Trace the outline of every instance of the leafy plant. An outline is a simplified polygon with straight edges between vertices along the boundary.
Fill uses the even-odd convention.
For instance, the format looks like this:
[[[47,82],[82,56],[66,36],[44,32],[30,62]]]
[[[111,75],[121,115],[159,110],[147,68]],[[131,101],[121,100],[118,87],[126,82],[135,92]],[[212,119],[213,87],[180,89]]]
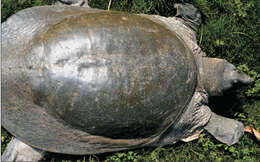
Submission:
[[[246,95],[252,97],[260,97],[260,73],[255,72],[254,70],[250,70],[247,65],[244,64],[239,66],[238,67],[239,70],[244,72],[248,74],[251,78],[253,80],[253,84],[250,87],[246,92]]]
[[[37,6],[50,4],[55,0],[2,0],[1,3],[1,22],[5,21],[8,17],[20,10],[34,6]]]
[[[3,153],[6,147],[10,141],[12,136],[8,133],[5,129],[1,128],[1,155]]]
[[[138,156],[136,155],[138,154],[132,151],[131,151],[124,153],[125,152],[119,153],[115,153],[115,155],[110,156],[107,158],[108,159],[104,161],[108,162],[112,161],[115,162],[119,162],[123,161],[122,162],[126,161],[130,161],[137,162]]]

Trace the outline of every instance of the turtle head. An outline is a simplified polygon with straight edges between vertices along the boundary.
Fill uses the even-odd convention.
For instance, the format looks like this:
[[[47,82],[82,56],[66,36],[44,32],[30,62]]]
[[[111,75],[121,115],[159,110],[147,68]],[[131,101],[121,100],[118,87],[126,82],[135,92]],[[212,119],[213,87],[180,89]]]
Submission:
[[[174,6],[177,10],[177,12],[175,16],[180,18],[184,20],[184,24],[191,28],[195,31],[197,31],[201,23],[201,15],[198,9],[192,5],[187,3],[183,3],[185,4],[175,4]]]
[[[211,58],[203,58],[203,67],[204,73],[202,77],[204,87],[211,97],[212,96],[218,96],[223,94],[223,91],[227,90],[231,88],[236,84],[248,84],[252,82],[252,80],[249,76],[242,72],[241,72],[235,68],[235,66],[223,59]]]

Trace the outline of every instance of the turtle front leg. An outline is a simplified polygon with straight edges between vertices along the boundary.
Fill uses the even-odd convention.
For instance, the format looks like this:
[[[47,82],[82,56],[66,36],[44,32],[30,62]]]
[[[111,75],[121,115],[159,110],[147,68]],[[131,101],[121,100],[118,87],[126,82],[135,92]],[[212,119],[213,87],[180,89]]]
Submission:
[[[34,148],[28,145],[27,145],[16,138],[12,138],[1,158],[2,161],[13,161],[11,162],[20,161],[37,161],[41,160],[44,156],[45,152],[41,150]]]
[[[204,129],[212,135],[218,140],[221,142],[226,144],[230,146],[238,142],[239,138],[243,136],[244,132],[244,125],[240,122],[235,120],[220,116],[212,112],[211,118],[210,119],[208,123],[204,128]]]
[[[88,0],[58,0],[58,1],[53,4],[56,5],[63,5],[78,6],[83,7],[90,8],[88,4]]]
[[[208,97],[206,93],[202,91],[197,90],[194,94],[188,106],[177,121],[161,136],[159,140],[152,144],[152,145],[157,147],[159,146],[170,145],[176,143],[176,142],[182,140],[180,141],[188,142],[197,139],[204,129],[204,126],[207,125],[207,124],[211,117],[212,112],[211,112],[210,108],[206,105],[208,101]]]
[[[184,24],[191,28],[192,29],[197,32],[201,23],[201,15],[198,9],[194,6],[191,4],[185,3],[183,4],[175,4],[174,6],[177,10],[177,12],[175,16],[180,18],[184,20]]]

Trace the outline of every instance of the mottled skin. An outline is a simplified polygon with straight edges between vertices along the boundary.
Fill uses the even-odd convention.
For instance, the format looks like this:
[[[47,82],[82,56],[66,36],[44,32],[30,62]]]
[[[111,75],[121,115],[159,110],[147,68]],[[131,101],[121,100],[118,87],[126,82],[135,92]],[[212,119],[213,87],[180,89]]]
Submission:
[[[49,151],[71,154],[91,154],[137,148],[147,146],[162,146],[172,144],[180,140],[187,141],[195,139],[205,129],[219,140],[230,145],[236,143],[243,133],[243,124],[234,120],[221,117],[213,113],[207,105],[209,96],[221,95],[224,90],[231,88],[234,83],[250,83],[250,78],[234,69],[233,65],[222,59],[206,58],[196,43],[195,33],[201,20],[196,8],[191,5],[186,4],[177,6],[177,17],[167,18],[159,16],[141,15],[132,15],[116,12],[108,12],[92,9],[59,7],[55,8],[40,8],[29,12],[34,20],[30,19],[29,29],[19,28],[20,32],[13,34],[7,24],[14,24],[21,28],[19,17],[14,17],[3,24],[4,37],[8,38],[3,43],[4,48],[3,61],[3,98],[4,116],[3,125],[12,133],[30,145],[27,145],[16,139],[8,147],[17,149],[13,152],[8,148],[1,159],[14,161],[19,159],[30,160],[40,159],[38,148]],[[60,2],[71,5],[82,6],[82,1],[70,1],[60,0]],[[24,150],[30,150],[27,156],[24,156]],[[37,122],[37,127],[32,127],[32,122]],[[19,34],[25,36],[20,42]],[[38,21],[37,16],[43,21]],[[92,55],[87,55],[90,50]],[[8,55],[10,51],[14,55]],[[28,47],[24,49],[20,47]]]

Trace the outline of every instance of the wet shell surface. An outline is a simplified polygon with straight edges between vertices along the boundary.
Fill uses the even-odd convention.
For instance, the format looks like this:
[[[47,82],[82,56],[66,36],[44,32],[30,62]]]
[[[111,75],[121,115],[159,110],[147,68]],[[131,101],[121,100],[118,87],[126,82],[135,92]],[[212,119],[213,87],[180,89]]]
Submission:
[[[29,135],[21,133],[25,122],[19,122],[21,114],[16,116],[12,115],[12,104],[20,102],[10,97],[17,95],[33,105],[37,105],[41,111],[51,116],[67,127],[85,132],[91,135],[100,136],[115,139],[141,139],[155,136],[162,133],[177,120],[190,101],[197,84],[197,70],[194,57],[185,44],[175,33],[162,24],[154,22],[142,16],[118,12],[109,12],[105,11],[91,12],[83,10],[75,16],[69,16],[45,26],[35,35],[23,52],[7,54],[4,50],[2,71],[3,75],[2,95],[6,97],[3,106],[4,125],[7,129],[26,141]],[[46,147],[40,142],[28,142],[28,143],[41,148]],[[33,124],[29,122],[30,127],[38,127]]]

